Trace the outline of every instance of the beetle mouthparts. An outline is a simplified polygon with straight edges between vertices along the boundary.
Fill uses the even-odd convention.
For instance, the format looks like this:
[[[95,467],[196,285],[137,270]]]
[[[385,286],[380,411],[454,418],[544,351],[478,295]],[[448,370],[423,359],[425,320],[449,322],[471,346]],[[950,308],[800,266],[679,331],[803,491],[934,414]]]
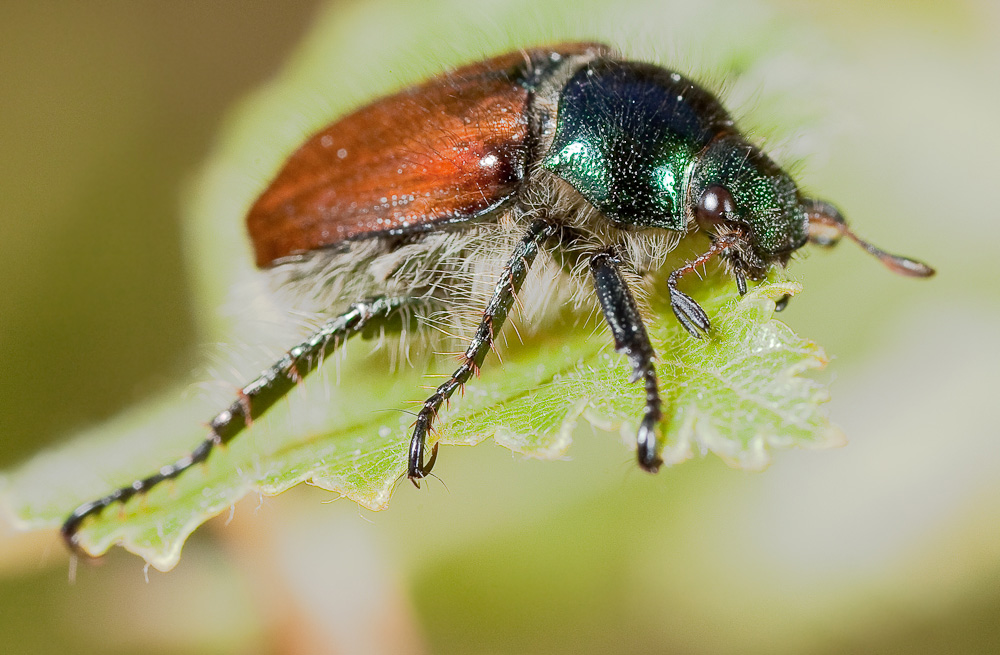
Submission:
[[[915,259],[889,253],[864,240],[852,231],[837,208],[829,203],[818,200],[807,200],[805,203],[808,222],[808,232],[810,242],[826,247],[834,246],[842,236],[846,236],[876,258],[891,271],[898,274],[913,277],[931,277],[936,273],[933,268]]]

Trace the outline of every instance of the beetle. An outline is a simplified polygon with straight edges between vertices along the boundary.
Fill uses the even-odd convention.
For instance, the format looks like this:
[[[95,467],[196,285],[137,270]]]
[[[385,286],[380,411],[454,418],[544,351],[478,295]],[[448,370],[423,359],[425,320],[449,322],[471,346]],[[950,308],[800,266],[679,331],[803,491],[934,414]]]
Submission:
[[[295,152],[249,210],[246,223],[257,266],[323,309],[329,319],[241,390],[238,399],[211,420],[209,436],[188,455],[147,477],[76,509],[63,523],[60,533],[71,550],[78,553],[80,523],[114,503],[122,503],[206,460],[214,449],[229,442],[350,337],[394,329],[425,328],[481,293],[475,280],[491,279],[486,301],[459,367],[430,395],[417,412],[407,456],[407,476],[417,487],[436,461],[437,443],[427,457],[427,438],[441,406],[479,370],[536,260],[579,292],[592,288],[618,351],[629,359],[632,382],[642,382],[646,401],[636,437],[638,466],[653,473],[661,464],[656,428],[662,416],[653,349],[631,287],[645,272],[658,270],[682,237],[699,232],[709,237],[706,251],[670,272],[665,283],[676,320],[695,338],[705,337],[712,324],[703,309],[677,286],[682,277],[715,259],[734,276],[740,295],[808,242],[830,247],[846,235],[896,273],[923,278],[935,273],[927,264],[885,252],[857,237],[833,204],[803,196],[791,177],[739,131],[714,94],[681,74],[656,65],[626,60],[611,48],[597,43],[569,43],[521,50],[465,66],[369,104],[320,130]]]

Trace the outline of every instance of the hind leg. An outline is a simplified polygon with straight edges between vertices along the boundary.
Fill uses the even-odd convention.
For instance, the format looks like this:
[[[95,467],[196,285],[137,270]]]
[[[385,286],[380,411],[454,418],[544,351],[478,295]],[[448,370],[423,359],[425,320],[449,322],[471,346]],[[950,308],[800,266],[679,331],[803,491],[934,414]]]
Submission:
[[[381,297],[352,304],[345,312],[329,320],[306,340],[292,348],[280,359],[261,373],[257,378],[242,388],[236,400],[211,420],[209,436],[190,453],[173,463],[162,467],[155,473],[117,490],[102,498],[82,504],[71,513],[61,526],[61,534],[68,547],[75,553],[84,554],[79,545],[79,530],[82,523],[89,516],[98,514],[105,508],[114,503],[124,503],[136,495],[145,493],[161,482],[178,477],[186,470],[206,460],[215,448],[227,444],[241,432],[256,418],[262,415],[293,388],[298,381],[317,368],[326,356],[337,350],[348,338],[363,332],[383,327],[404,316],[407,309],[425,303],[425,299]]]

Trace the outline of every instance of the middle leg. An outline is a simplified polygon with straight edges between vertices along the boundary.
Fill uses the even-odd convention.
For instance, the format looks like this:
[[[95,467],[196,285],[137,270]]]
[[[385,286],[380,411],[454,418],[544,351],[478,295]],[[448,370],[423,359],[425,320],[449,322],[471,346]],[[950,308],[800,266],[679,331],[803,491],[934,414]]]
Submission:
[[[482,365],[496,335],[502,327],[517,294],[537,253],[541,244],[556,232],[556,225],[540,220],[532,223],[527,232],[518,243],[503,270],[477,329],[464,355],[463,363],[423,404],[417,416],[409,448],[407,477],[419,488],[419,479],[426,477],[434,463],[437,452],[437,443],[433,448],[430,461],[424,463],[427,437],[439,409]]]

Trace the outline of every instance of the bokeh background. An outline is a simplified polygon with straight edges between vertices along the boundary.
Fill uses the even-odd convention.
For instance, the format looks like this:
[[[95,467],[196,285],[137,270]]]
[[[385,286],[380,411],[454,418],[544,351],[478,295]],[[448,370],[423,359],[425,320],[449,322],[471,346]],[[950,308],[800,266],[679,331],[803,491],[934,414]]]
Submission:
[[[690,653],[997,652],[1000,648],[1000,434],[994,415],[1000,368],[1000,298],[996,246],[1000,231],[995,193],[1000,143],[994,112],[1000,101],[1000,10],[990,0],[904,3],[744,2],[491,3],[434,1],[417,7],[386,1],[371,3],[3,3],[0,7],[0,280],[0,468],[7,468],[191,374],[199,363],[201,314],[188,273],[196,253],[183,239],[184,202],[246,95],[278,74],[288,59],[308,57],[318,25],[343,42],[339,62],[350,97],[363,101],[367,74],[392,61],[400,84],[441,62],[519,42],[589,33],[714,79],[746,66],[759,92],[729,83],[738,114],[798,158],[803,183],[844,205],[858,230],[879,245],[928,260],[940,273],[927,283],[896,279],[849,245],[796,262],[793,272],[807,288],[781,318],[833,353],[831,413],[851,441],[839,451],[778,453],[769,471],[745,474],[709,457],[651,477],[635,472],[617,437],[582,428],[566,462],[524,461],[493,445],[448,449],[437,470],[448,484],[419,493],[401,487],[388,511],[373,514],[309,488],[240,503],[231,522],[221,516],[196,533],[172,573],[145,572],[141,560],[117,550],[67,582],[67,559],[53,531],[19,534],[0,524],[0,644],[5,652],[487,653],[666,652]],[[280,135],[261,135],[271,150]]]

